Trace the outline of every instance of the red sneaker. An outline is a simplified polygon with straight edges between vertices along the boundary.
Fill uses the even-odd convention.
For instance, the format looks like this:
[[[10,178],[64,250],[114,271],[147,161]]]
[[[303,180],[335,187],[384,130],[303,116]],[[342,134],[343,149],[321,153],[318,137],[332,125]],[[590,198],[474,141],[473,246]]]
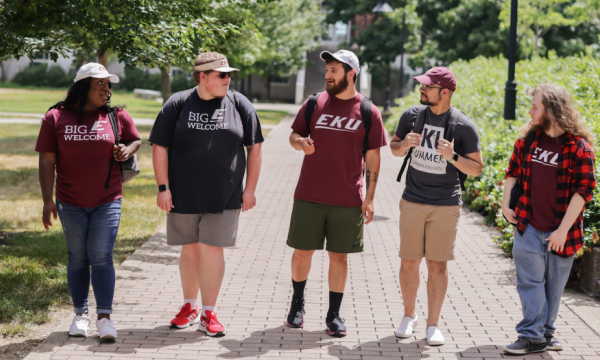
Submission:
[[[207,310],[206,312],[206,316],[202,315],[200,321],[199,325],[198,330],[205,332],[209,336],[214,337],[223,336],[227,334],[224,328],[218,321],[215,312]]]
[[[190,303],[185,303],[183,307],[180,308],[180,312],[176,316],[170,323],[172,328],[176,327],[177,328],[186,328],[192,324],[198,323],[198,310],[197,305],[193,310]]]

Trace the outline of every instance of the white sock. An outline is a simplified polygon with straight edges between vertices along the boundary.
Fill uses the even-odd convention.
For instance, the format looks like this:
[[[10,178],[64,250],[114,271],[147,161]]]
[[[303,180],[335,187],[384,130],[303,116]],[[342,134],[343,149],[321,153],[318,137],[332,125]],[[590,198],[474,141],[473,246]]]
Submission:
[[[184,299],[184,304],[186,303],[190,303],[190,305],[192,309],[196,308],[197,304],[197,299]]]
[[[206,312],[207,310],[209,311],[213,311],[214,313],[214,308],[216,307],[212,306],[204,306],[203,304],[202,308],[202,312],[200,313],[204,316],[206,316]]]

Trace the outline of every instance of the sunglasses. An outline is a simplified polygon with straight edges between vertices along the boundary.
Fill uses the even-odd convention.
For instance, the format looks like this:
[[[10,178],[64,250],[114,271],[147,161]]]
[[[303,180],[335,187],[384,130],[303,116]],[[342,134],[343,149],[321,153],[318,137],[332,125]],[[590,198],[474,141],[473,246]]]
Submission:
[[[220,72],[218,76],[221,79],[231,78],[231,74],[228,72]],[[211,70],[207,71],[205,71],[205,74],[209,74],[213,71]]]

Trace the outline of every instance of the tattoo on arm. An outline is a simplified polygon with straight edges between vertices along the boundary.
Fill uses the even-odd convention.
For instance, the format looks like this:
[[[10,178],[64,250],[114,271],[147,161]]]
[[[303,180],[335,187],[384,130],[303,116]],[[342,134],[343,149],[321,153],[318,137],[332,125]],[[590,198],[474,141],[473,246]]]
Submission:
[[[366,174],[366,187],[368,190],[370,183],[370,178],[371,174],[370,170],[367,169]]]
[[[373,182],[377,182],[378,178],[378,174],[377,172],[373,172]]]

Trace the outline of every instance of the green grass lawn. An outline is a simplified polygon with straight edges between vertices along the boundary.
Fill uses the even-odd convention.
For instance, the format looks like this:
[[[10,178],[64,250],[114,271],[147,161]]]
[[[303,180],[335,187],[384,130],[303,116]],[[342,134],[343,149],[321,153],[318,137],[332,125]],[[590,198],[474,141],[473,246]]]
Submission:
[[[67,250],[63,232],[58,220],[48,232],[44,231],[41,220],[42,204],[38,178],[38,155],[34,149],[40,125],[22,124],[0,124],[0,335],[16,335],[26,332],[29,326],[46,322],[53,307],[66,306],[71,302],[66,278]],[[165,216],[155,205],[156,189],[151,160],[151,147],[145,141],[138,154],[142,173],[124,186],[122,220],[114,251],[116,265],[120,264],[159,228],[164,224]],[[25,96],[0,92],[0,111],[41,112],[60,97],[53,91],[36,91]],[[260,120],[266,124],[276,124],[288,113],[280,111],[259,111]],[[148,138],[152,126],[137,126],[142,139]],[[134,111],[138,114],[150,113],[151,105]],[[16,106],[5,101],[9,96],[21,106]],[[31,103],[25,102],[30,97]],[[157,102],[156,109],[161,107]]]

